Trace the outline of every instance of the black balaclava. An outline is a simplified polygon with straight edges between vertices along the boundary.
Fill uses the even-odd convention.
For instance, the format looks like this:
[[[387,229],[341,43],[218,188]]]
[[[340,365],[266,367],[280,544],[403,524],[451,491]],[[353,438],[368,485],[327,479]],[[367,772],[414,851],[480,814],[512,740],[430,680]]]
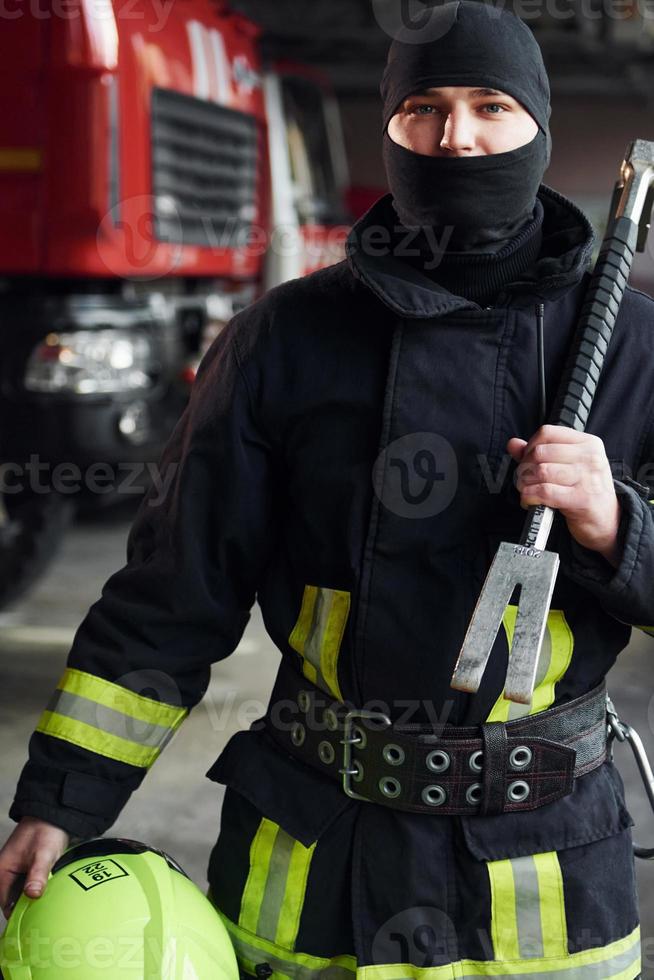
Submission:
[[[549,161],[551,144],[548,121],[550,116],[549,85],[539,46],[529,28],[513,13],[477,0],[456,0],[431,9],[427,35],[407,29],[392,42],[380,88],[383,101],[383,157],[394,206],[402,225],[408,228],[429,226],[439,237],[449,227],[448,252],[492,252],[500,250],[534,219],[537,192]],[[445,86],[491,87],[511,95],[526,108],[540,129],[531,142],[507,153],[467,157],[436,157],[417,153],[395,143],[387,133],[387,125],[406,97],[432,87]]]

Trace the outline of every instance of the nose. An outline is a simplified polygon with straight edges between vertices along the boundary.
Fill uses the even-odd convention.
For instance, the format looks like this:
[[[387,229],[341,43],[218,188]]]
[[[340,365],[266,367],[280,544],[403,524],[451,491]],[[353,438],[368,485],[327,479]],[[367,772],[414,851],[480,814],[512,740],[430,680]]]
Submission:
[[[463,155],[472,152],[476,146],[473,123],[466,109],[454,108],[447,115],[440,144],[440,149]]]

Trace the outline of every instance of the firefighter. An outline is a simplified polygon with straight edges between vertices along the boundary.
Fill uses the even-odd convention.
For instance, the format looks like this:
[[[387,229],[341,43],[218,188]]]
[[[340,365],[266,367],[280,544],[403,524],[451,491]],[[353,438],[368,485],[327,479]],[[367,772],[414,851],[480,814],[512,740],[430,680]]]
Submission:
[[[160,459],[162,468],[177,464],[171,490],[163,500],[145,496],[128,537],[127,564],[113,575],[77,631],[64,676],[36,727],[10,815],[20,823],[0,854],[0,897],[5,908],[18,873],[25,872],[27,894],[42,894],[48,868],[71,836],[103,834],[208,684],[210,666],[235,650],[256,597],[282,661],[266,716],[232,738],[207,776],[226,786],[220,834],[209,861],[210,892],[247,976],[402,978],[424,968],[430,978],[545,975],[551,978],[635,978],[640,971],[639,932],[629,816],[619,775],[607,757],[604,677],[636,627],[654,633],[654,516],[646,472],[654,459],[652,299],[629,288],[621,307],[587,434],[545,425],[588,282],[594,232],[582,211],[541,181],[549,159],[549,87],[539,48],[527,27],[509,11],[465,0],[434,7],[423,34],[396,38],[382,79],[384,159],[391,189],[350,230],[346,261],[276,288],[234,318],[203,359],[189,404]],[[449,682],[470,617],[499,541],[519,540],[526,507],[539,501],[559,509],[550,545],[562,557],[531,705],[508,702],[501,695],[517,606],[509,604],[478,694],[453,691]]]

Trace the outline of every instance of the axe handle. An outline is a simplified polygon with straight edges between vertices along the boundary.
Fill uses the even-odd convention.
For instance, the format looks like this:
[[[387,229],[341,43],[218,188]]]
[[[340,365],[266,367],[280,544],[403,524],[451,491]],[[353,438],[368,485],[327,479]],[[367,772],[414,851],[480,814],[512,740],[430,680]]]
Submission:
[[[552,412],[551,423],[566,426],[581,431],[585,430],[609,343],[627,284],[639,237],[639,222],[621,215],[611,222],[609,231],[603,241],[581,311],[572,348],[567,361]],[[520,540],[521,545],[544,550],[552,524],[553,512],[542,504],[529,509]]]
[[[552,423],[567,426],[580,431],[585,430],[608,346],[627,284],[637,245],[639,232],[638,222],[622,215],[613,221],[602,245],[584,301],[573,344],[556,397],[551,419]]]

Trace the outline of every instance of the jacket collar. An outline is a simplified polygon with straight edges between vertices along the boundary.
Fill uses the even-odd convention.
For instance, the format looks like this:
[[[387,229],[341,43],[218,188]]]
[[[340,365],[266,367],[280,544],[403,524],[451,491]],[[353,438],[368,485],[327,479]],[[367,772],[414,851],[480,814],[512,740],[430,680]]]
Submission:
[[[399,222],[393,208],[391,194],[385,194],[352,227],[346,241],[346,258],[353,275],[364,283],[395,313],[408,318],[430,318],[464,309],[480,310],[479,304],[450,292],[409,264],[394,256],[382,243],[389,240],[381,230],[388,231]],[[581,210],[563,195],[542,184],[537,194],[544,207],[543,240],[539,258],[520,280],[510,283],[504,290],[515,292],[527,290],[543,298],[550,298],[580,281],[589,264],[594,244],[594,234],[591,224]]]

